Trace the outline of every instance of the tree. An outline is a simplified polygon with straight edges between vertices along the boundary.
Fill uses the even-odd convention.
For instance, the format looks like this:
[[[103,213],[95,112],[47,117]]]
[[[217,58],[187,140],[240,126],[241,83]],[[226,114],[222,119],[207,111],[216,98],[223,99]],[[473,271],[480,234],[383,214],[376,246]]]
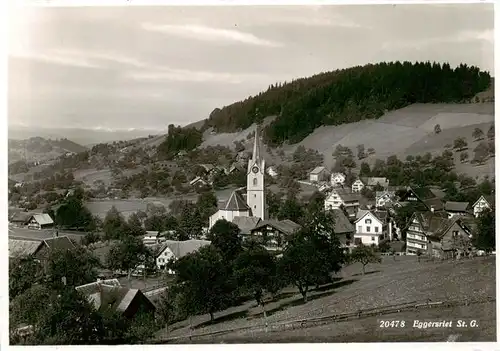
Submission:
[[[107,264],[110,269],[126,271],[128,275],[129,286],[132,273],[140,264],[144,265],[144,269],[147,269],[152,263],[153,257],[151,252],[144,244],[141,238],[131,236],[127,236],[113,246],[109,252],[107,259]]]
[[[203,193],[198,196],[198,199],[196,204],[201,215],[203,223],[208,223],[209,217],[217,211],[218,199],[213,191],[209,191]]]
[[[209,313],[212,322],[214,319],[214,313],[228,307],[231,301],[232,295],[234,288],[230,278],[230,271],[226,262],[218,250],[212,244],[201,248],[197,252],[186,255],[174,262],[168,264],[169,268],[176,272],[176,277],[175,284],[182,294],[182,306],[191,317],[196,313]]]
[[[494,139],[495,135],[495,128],[493,123],[488,130],[487,132],[487,136],[489,140]]]
[[[11,329],[16,329],[20,324],[37,325],[47,310],[47,302],[51,297],[52,291],[44,285],[40,284],[36,284],[31,286],[16,296],[10,296],[11,302],[9,308],[9,320]]]
[[[493,211],[486,209],[481,211],[479,215],[476,220],[476,230],[473,236],[472,241],[475,248],[483,250],[489,253],[490,252],[496,250],[495,235],[495,215]]]
[[[375,252],[374,247],[366,246],[362,244],[353,249],[349,259],[353,262],[358,262],[362,264],[362,274],[365,275],[365,268],[367,264],[372,263],[380,263],[381,259],[379,255]]]
[[[442,130],[441,129],[440,124],[436,124],[434,128],[434,129],[435,134],[437,134],[441,133]]]
[[[361,177],[369,177],[371,172],[369,164],[365,162],[362,162],[360,166],[360,170],[359,175]]]
[[[480,140],[484,138],[484,132],[479,128],[475,128],[472,134],[473,138],[476,140]]]
[[[347,156],[349,157],[344,158],[343,162],[343,166],[346,168],[350,171],[354,168],[356,167],[356,163],[353,157],[351,156]]]
[[[90,254],[87,250],[81,247],[79,247],[69,250],[54,250],[50,252],[47,268],[47,272],[53,287],[60,288],[64,286],[74,287],[96,281],[98,274],[96,269],[100,267],[100,263],[98,259]]]
[[[467,144],[468,145],[464,137],[459,137],[455,139],[453,145],[454,149],[455,149],[458,151],[462,151],[467,148]]]
[[[469,157],[469,155],[467,151],[465,151],[460,154],[460,162],[462,163],[466,163],[468,161]]]
[[[359,144],[357,147],[357,155],[359,160],[366,158],[367,154],[366,156],[364,144]]]
[[[242,240],[240,236],[240,230],[237,225],[224,219],[220,219],[214,224],[207,236],[207,239],[211,241],[211,245],[215,247],[221,253],[222,257],[226,263],[231,262],[235,259],[242,250]]]
[[[375,149],[371,147],[367,149],[367,153],[370,155],[375,154]]]
[[[489,143],[488,141],[488,151],[490,156],[494,157],[495,153],[495,143],[494,141],[490,141]]]
[[[126,223],[124,218],[121,213],[117,210],[115,206],[112,206],[110,210],[107,213],[103,222],[103,226],[104,238],[109,240],[110,239],[118,239],[122,237],[124,233],[128,228],[126,228],[127,223]]]
[[[474,158],[473,160],[475,163],[482,164],[485,162],[489,155],[489,148],[487,143],[483,142],[482,142],[478,144],[478,145],[474,150]]]
[[[245,291],[252,292],[257,304],[262,307],[263,312],[266,325],[267,327],[267,316],[264,301],[264,294],[267,292],[275,291],[274,281],[277,277],[277,267],[275,258],[263,247],[253,242],[249,248],[242,252],[237,258],[235,262],[234,269],[235,280],[239,287]]]
[[[186,240],[194,238],[198,238],[201,236],[204,224],[198,207],[193,202],[189,202],[182,208],[180,217],[178,223],[177,232],[178,240]]]
[[[146,230],[143,228],[141,220],[138,215],[137,213],[132,213],[129,217],[127,223],[128,234],[134,236],[143,236],[146,234]]]
[[[33,256],[17,256],[10,259],[9,266],[9,298],[13,299],[27,290],[33,285],[43,280],[43,268],[39,261],[35,260]]]

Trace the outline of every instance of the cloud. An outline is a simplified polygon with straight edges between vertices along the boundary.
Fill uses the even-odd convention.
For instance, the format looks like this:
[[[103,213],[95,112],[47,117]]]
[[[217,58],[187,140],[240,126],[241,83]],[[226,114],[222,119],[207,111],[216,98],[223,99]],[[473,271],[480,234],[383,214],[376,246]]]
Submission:
[[[459,43],[470,42],[485,41],[493,44],[494,38],[494,32],[491,28],[487,30],[468,30],[462,31],[450,36],[427,38],[419,40],[412,40],[411,42],[401,41],[395,41],[387,42],[383,44],[382,48],[386,50],[392,50],[402,48],[420,48],[427,47],[431,45],[451,43]]]
[[[266,80],[266,76],[257,74],[237,73],[216,72],[176,69],[165,67],[157,66],[155,70],[141,71],[130,71],[125,74],[126,78],[138,81],[154,82],[165,81],[203,82],[222,82],[232,84],[248,83],[250,81]]]
[[[25,52],[23,53],[20,52],[16,53],[9,53],[9,57],[16,58],[31,60],[48,63],[67,66],[83,68],[87,68],[98,69],[102,67],[95,63],[94,63],[83,57],[79,56],[72,55],[62,54],[56,52],[46,53],[29,53]]]
[[[148,23],[144,23],[140,25],[144,30],[149,31],[175,35],[183,37],[205,41],[224,41],[235,42],[250,45],[272,47],[280,47],[282,44],[257,37],[253,34],[231,29],[232,30],[226,29],[216,28],[200,25],[187,24],[183,25],[161,25]]]

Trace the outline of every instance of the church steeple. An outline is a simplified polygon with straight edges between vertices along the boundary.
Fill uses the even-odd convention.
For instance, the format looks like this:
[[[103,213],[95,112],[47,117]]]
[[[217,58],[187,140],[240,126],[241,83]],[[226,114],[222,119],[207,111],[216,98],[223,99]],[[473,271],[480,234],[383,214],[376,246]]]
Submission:
[[[254,163],[259,163],[260,159],[261,161],[260,143],[259,130],[259,126],[257,125],[256,127],[254,139],[254,144],[253,148],[252,161],[254,161]]]

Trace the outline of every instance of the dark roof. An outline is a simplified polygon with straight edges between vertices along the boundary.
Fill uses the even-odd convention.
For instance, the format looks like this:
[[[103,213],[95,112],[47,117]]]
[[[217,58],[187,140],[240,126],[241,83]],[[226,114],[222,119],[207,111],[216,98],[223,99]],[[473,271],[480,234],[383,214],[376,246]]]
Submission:
[[[261,219],[257,217],[235,216],[232,222],[238,226],[240,230],[241,234],[250,234],[251,230],[255,228],[257,226]]]
[[[359,201],[362,197],[360,193],[351,192],[339,191],[338,190],[337,194],[341,197],[344,202],[350,202]]]
[[[349,220],[342,210],[340,209],[334,209],[330,211],[332,211],[335,219],[335,225],[334,232],[337,234],[341,234],[354,232],[354,226]]]
[[[469,207],[469,203],[467,202],[459,202],[447,201],[445,204],[444,208],[446,211],[457,212],[466,212]]]
[[[443,212],[436,212],[427,211],[423,212],[416,212],[415,215],[422,225],[424,231],[434,233],[440,229],[444,222],[448,220],[448,214]]]
[[[435,187],[430,187],[429,189],[434,195],[436,197],[440,199],[443,199],[446,195],[445,191],[442,190],[442,189]]]
[[[24,223],[28,221],[35,213],[31,212],[21,212],[23,211],[14,213],[10,219],[10,222],[20,222]]]
[[[66,236],[62,236],[60,237],[45,239],[44,242],[50,250],[69,250],[75,248],[75,246],[71,240]]]
[[[462,217],[453,216],[452,218],[442,221],[441,226],[433,233],[429,235],[429,238],[434,239],[442,239],[449,231],[452,226],[456,223],[462,228],[465,229],[465,228],[470,231],[471,229],[467,223],[463,221]]]
[[[439,211],[443,210],[444,206],[442,200],[438,198],[433,198],[429,199],[423,200],[423,202],[429,209],[434,208],[435,211]]]
[[[264,220],[266,221],[261,221],[252,231],[256,230],[261,229],[267,226],[270,226],[278,230],[283,233],[287,234],[291,234],[300,228],[300,225],[290,220],[285,220],[281,221],[275,220]]]
[[[192,253],[200,249],[200,248],[211,244],[211,241],[203,240],[191,239],[183,241],[170,240],[166,240],[159,250],[155,252],[157,257],[159,255],[168,247],[177,259],[187,255],[187,254]]]
[[[39,248],[42,244],[42,242],[38,240],[18,239],[9,238],[8,247],[9,253],[9,257],[29,255],[34,254]]]
[[[425,201],[425,200],[434,198],[437,196],[427,187],[422,187],[418,188],[412,188],[412,189],[417,196],[423,201]]]
[[[240,193],[236,191],[232,191],[231,195],[224,205],[221,209],[231,211],[243,211],[248,210],[250,209]]]

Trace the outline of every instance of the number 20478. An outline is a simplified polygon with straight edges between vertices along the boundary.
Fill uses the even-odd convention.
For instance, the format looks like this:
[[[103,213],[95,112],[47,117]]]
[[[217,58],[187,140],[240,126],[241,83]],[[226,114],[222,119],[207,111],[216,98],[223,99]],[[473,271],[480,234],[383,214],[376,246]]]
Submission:
[[[400,328],[405,327],[405,321],[395,320],[389,321],[385,320],[387,321],[381,320],[383,321],[379,321],[379,327],[382,328]]]

